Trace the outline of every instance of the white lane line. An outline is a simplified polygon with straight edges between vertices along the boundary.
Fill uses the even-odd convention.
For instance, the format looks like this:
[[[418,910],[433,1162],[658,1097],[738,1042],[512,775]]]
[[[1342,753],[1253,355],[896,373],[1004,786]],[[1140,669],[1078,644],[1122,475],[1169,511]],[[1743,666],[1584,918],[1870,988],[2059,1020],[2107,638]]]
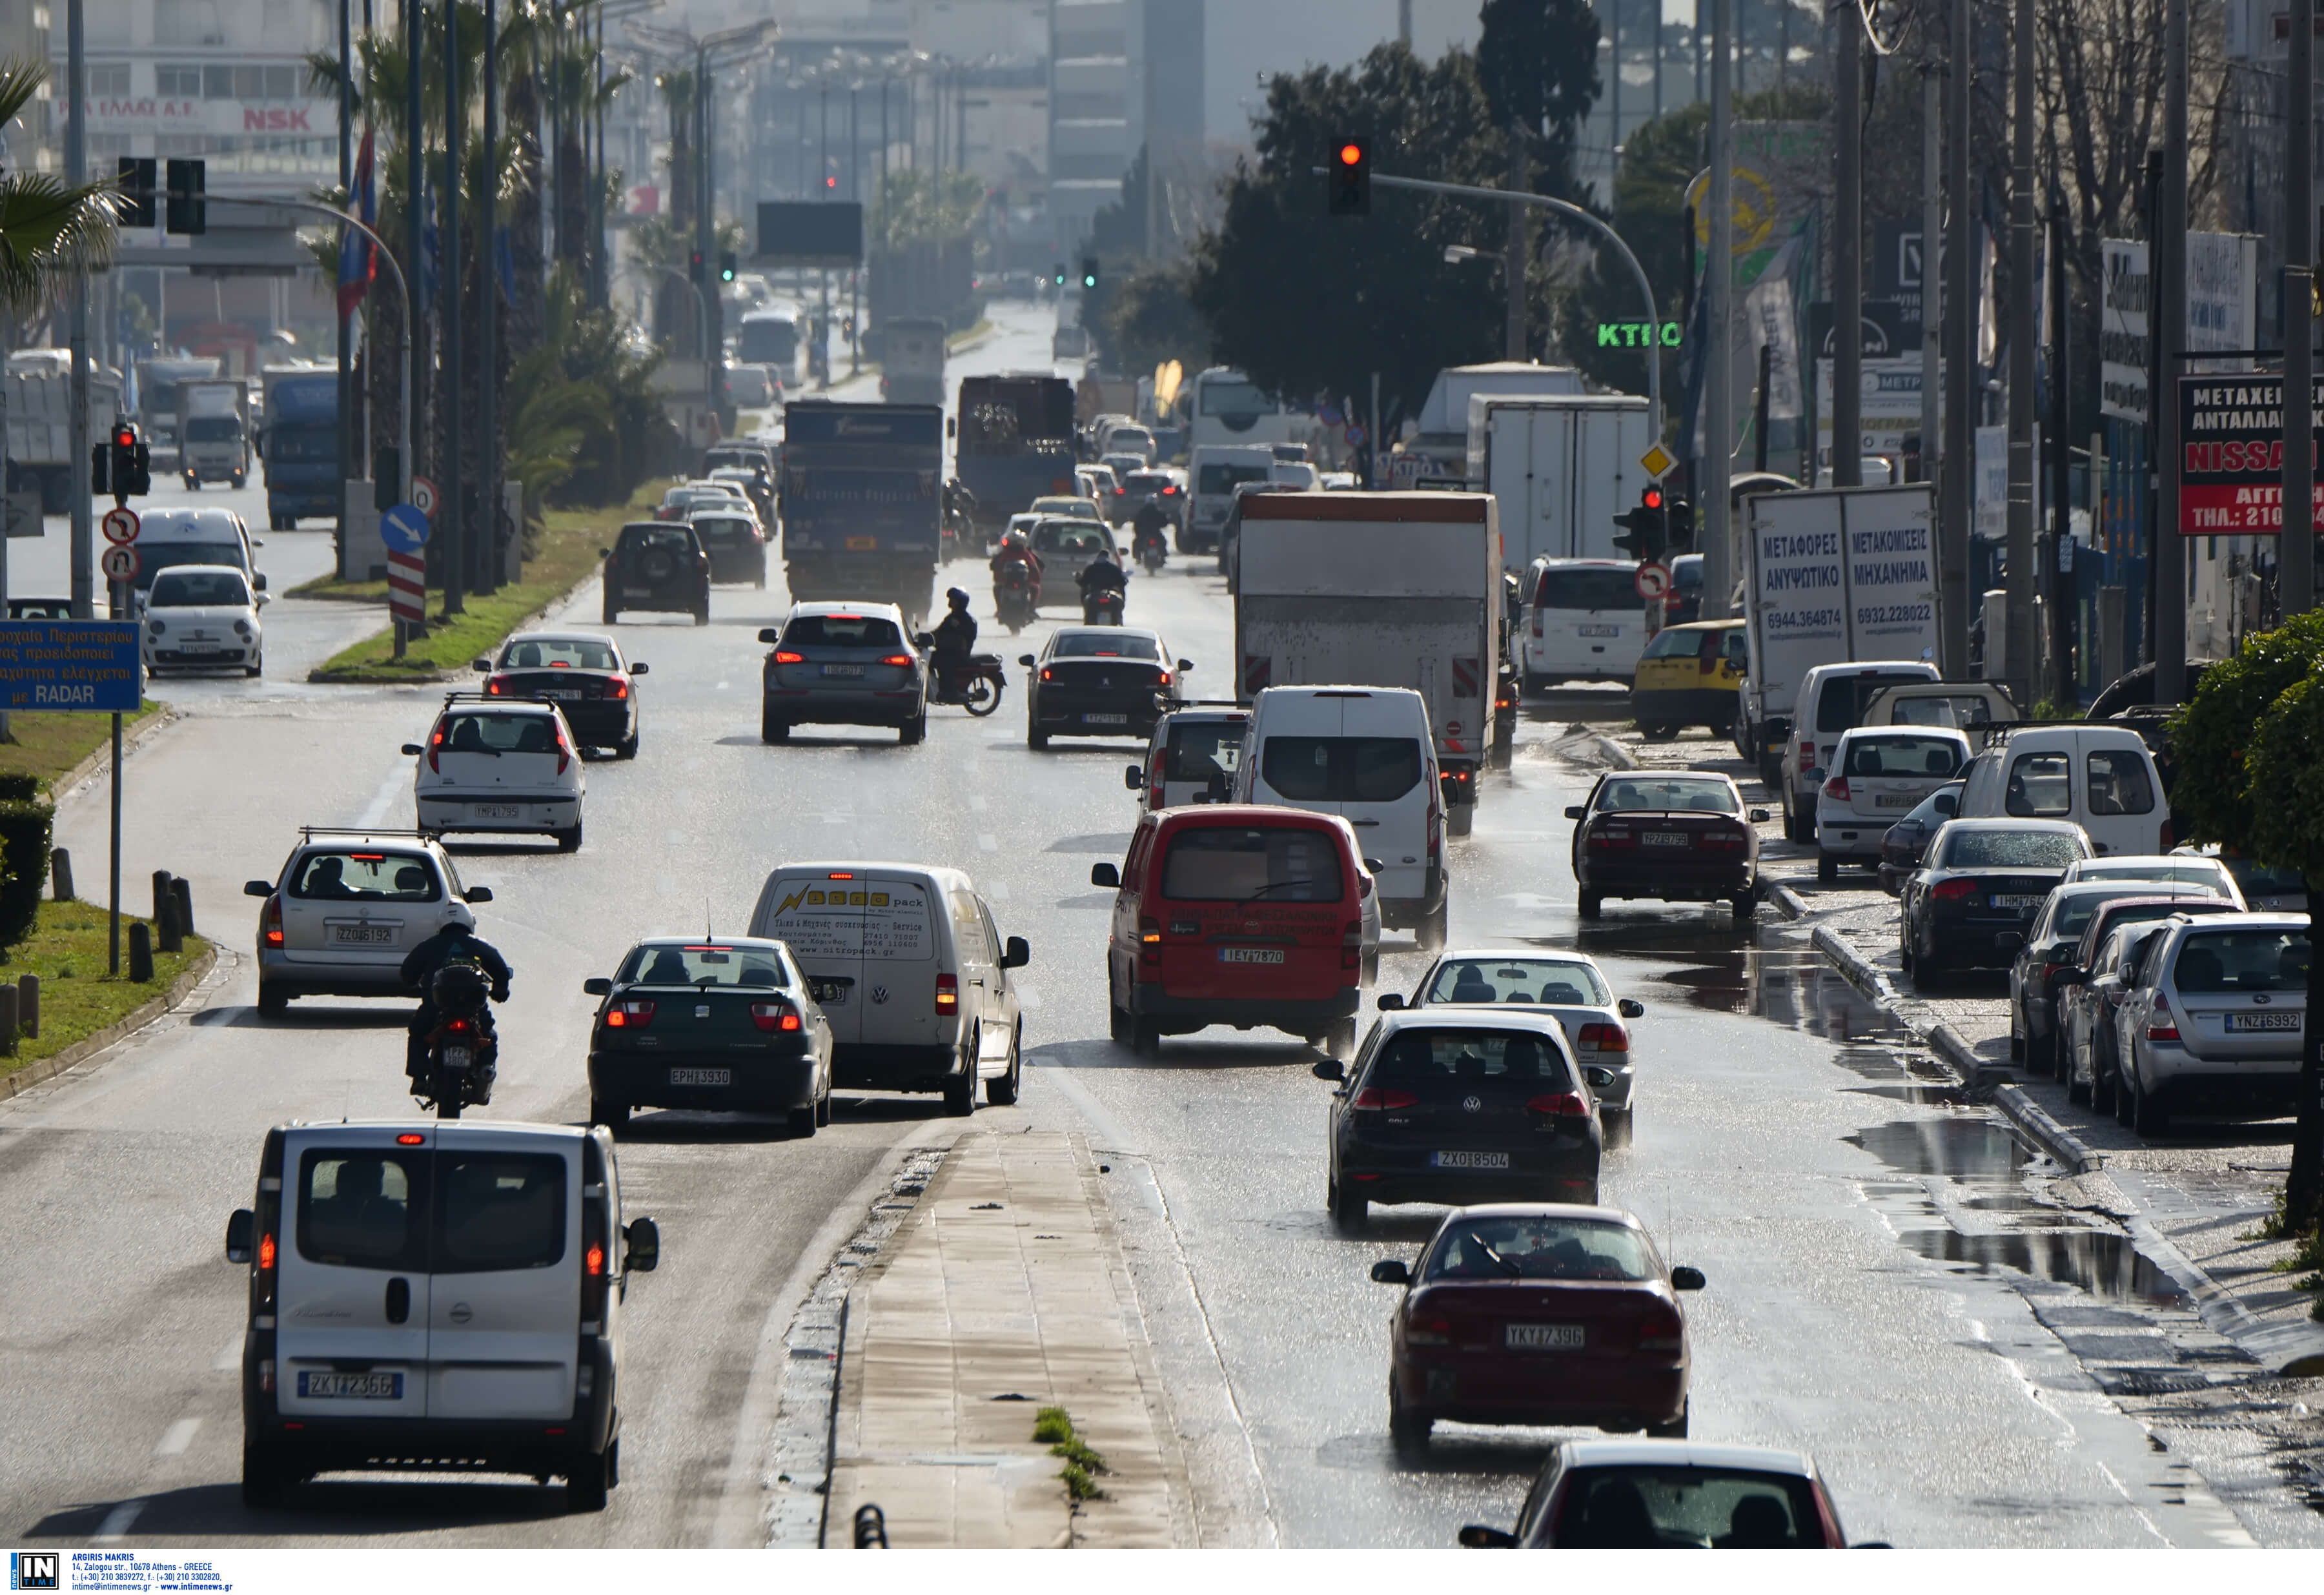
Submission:
[[[981,813],[988,811],[989,804],[987,798],[981,794],[971,794],[966,801],[972,812]]]
[[[244,1348],[244,1338],[238,1334],[222,1349],[213,1364],[213,1371],[228,1371],[236,1369],[240,1367]]]
[[[103,1519],[93,1542],[99,1544],[117,1543],[124,1537],[141,1513],[146,1503],[144,1498],[139,1498],[121,1502]]]
[[[155,1447],[154,1453],[158,1458],[182,1454],[189,1447],[202,1420],[196,1417],[177,1420],[170,1426]]]
[[[1038,1010],[1042,1005],[1042,998],[1038,988],[1028,983],[1020,982],[1014,984],[1021,1008],[1028,1010]]]
[[[998,848],[997,835],[989,832],[977,834],[976,843],[980,850],[985,852],[997,852]]]
[[[982,889],[983,894],[989,900],[998,902],[1010,900],[1010,894],[1006,881],[993,880],[984,885]]]
[[[724,691],[731,689],[731,682],[723,680],[715,684],[715,690]]]
[[[400,797],[408,794],[410,789],[412,778],[408,771],[398,770],[386,777],[360,814],[356,823],[357,830],[368,829],[381,825],[385,819],[391,807]]]
[[[685,833],[674,827],[665,830],[665,844],[675,846],[683,845],[686,841]]]

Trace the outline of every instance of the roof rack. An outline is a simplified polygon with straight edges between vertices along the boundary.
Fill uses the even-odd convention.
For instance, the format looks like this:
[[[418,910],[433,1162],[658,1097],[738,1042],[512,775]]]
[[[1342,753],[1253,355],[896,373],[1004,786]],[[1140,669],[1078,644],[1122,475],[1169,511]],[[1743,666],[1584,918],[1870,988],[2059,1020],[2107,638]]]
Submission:
[[[2109,724],[2074,717],[2053,719],[2024,719],[2004,722],[1989,722],[1965,729],[1979,738],[1979,751],[2005,743],[2012,733],[2031,729],[2067,726],[2087,727]]]
[[[406,836],[424,839],[428,834],[412,828],[349,825],[306,825],[299,828],[302,841],[310,840],[318,834],[381,836]]]
[[[446,694],[444,699],[445,705],[449,708],[456,700],[472,700],[503,705],[527,705],[555,706],[552,700],[526,695],[495,694],[482,691],[456,689]]]

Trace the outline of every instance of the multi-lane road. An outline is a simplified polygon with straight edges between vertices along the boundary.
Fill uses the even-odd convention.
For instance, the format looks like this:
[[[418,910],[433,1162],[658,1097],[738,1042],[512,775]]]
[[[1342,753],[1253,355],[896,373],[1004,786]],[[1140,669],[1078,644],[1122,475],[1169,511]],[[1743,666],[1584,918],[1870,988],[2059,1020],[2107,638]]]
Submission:
[[[164,867],[188,877],[222,961],[198,997],[104,1061],[0,1106],[0,1533],[17,1542],[558,1546],[761,1544],[767,1406],[790,1304],[861,1216],[866,1192],[905,1144],[957,1134],[932,1098],[843,1097],[829,1130],[795,1142],[775,1123],[645,1114],[622,1144],[624,1199],[661,1223],[663,1267],[632,1288],[622,1484],[603,1515],[575,1516],[530,1481],[321,1484],[292,1512],[246,1513],[237,1496],[242,1275],[221,1257],[226,1214],[248,1201],[262,1132],[282,1120],[405,1114],[400,1004],[305,1000],[279,1023],[256,1018],[244,879],[273,874],[300,824],[410,825],[410,741],[437,704],[421,689],[311,687],[294,678],[369,619],[289,600],[270,609],[269,679],[162,686],[186,718],[127,762],[125,879]],[[460,844],[464,872],[497,889],[481,927],[517,968],[493,1117],[575,1121],[585,1114],[586,980],[649,931],[740,925],[768,869],[787,859],[863,857],[941,860],[975,872],[1007,934],[1028,937],[1024,1101],[969,1122],[1074,1129],[1106,1149],[1138,1280],[1191,1443],[1196,1490],[1236,1539],[1305,1545],[1446,1544],[1462,1522],[1509,1517],[1546,1436],[1448,1427],[1425,1464],[1399,1465],[1385,1434],[1387,1291],[1366,1279],[1371,1260],[1408,1254],[1434,1223],[1425,1210],[1379,1212],[1361,1237],[1336,1235],[1323,1211],[1325,1087],[1291,1038],[1224,1031],[1167,1043],[1155,1062],[1105,1042],[1101,949],[1107,897],[1088,885],[1090,864],[1117,858],[1133,818],[1122,744],[1025,745],[1020,682],[991,721],[937,709],[923,746],[833,731],[760,744],[756,631],[780,615],[780,591],[719,590],[708,628],[643,619],[618,628],[628,650],[652,664],[639,758],[592,765],[584,851]],[[1982,1112],[1929,1085],[1927,1065],[1771,917],[1741,933],[1705,911],[1618,905],[1585,934],[1576,922],[1563,812],[1590,777],[1552,755],[1549,720],[1528,721],[1514,770],[1489,784],[1474,835],[1452,844],[1453,943],[1579,941],[1648,1012],[1633,1025],[1641,1083],[1635,1145],[1609,1157],[1604,1187],[1711,1282],[1694,1307],[1695,1435],[1801,1446],[1822,1461],[1853,1535],[1920,1544],[2317,1544],[2323,1525],[2230,1436],[2180,1429],[2098,1367],[2133,1340],[2174,1367],[2204,1366],[2191,1313],[2118,1249],[2047,1231],[2073,1215],[2028,1211],[2022,1150]],[[1228,689],[1231,612],[1207,563],[1132,579],[1130,621],[1159,628],[1204,694]],[[995,337],[954,359],[954,373],[1047,365],[1046,315],[1004,306]],[[101,792],[67,798],[58,833],[93,880],[106,854]],[[271,534],[261,561],[280,592],[327,560],[327,534]],[[1383,959],[1382,990],[1409,986],[1421,960],[1401,937]],[[1019,641],[987,622],[985,645],[1014,658],[1066,616],[1054,610]],[[991,611],[981,567],[947,572]],[[2032,1271],[2011,1268],[2029,1228],[2041,1237]],[[594,587],[564,617],[595,628]]]

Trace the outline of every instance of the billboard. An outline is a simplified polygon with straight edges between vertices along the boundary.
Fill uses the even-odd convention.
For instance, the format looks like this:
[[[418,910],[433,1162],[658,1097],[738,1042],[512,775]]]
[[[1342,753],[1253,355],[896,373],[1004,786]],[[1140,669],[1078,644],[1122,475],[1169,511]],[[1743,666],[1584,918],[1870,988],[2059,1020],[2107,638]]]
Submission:
[[[2182,376],[2180,390],[2183,449],[2179,531],[2187,536],[2279,535],[2282,529],[2282,379],[2277,373]],[[2319,375],[2311,391],[2311,419],[2324,401],[2324,375]],[[2310,421],[2318,458],[2324,458],[2324,434],[2317,434]],[[2318,505],[2324,506],[2324,483],[2312,488]]]
[[[2148,419],[2148,387],[2152,365],[2148,311],[2151,281],[2146,242],[2102,238],[2100,360],[2102,413],[2141,425]],[[2254,235],[2197,233],[2187,235],[2185,348],[2190,352],[2246,350],[2255,346],[2257,240]],[[2216,367],[2248,367],[2247,359],[2227,359],[2208,363]]]
[[[862,207],[858,202],[807,201],[804,202],[761,202],[757,207],[757,243],[748,263],[759,266],[792,267],[852,267],[861,263],[864,254]]]

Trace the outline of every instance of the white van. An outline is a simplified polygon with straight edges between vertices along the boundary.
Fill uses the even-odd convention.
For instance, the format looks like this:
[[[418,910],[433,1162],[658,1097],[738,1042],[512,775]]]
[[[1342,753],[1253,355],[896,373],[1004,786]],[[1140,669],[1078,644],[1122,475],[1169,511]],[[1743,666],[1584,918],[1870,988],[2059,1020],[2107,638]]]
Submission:
[[[1019,992],[1009,973],[1030,962],[1023,937],[1001,938],[988,906],[964,871],[911,863],[843,862],[783,865],[770,874],[752,916],[751,935],[786,941],[833,1029],[835,1085],[850,1088],[943,1093],[947,1111],[958,1116],[973,1113],[978,1080],[993,1106],[1015,1102],[1021,1086],[1021,1016]]]
[[[1442,949],[1449,919],[1449,890],[1443,862],[1444,807],[1433,735],[1424,697],[1410,688],[1300,686],[1263,689],[1255,696],[1235,777],[1234,802],[1284,806],[1344,817],[1355,830],[1360,853],[1377,879],[1383,925],[1415,928],[1424,951]]]
[[[2082,825],[2099,855],[2152,855],[2170,853],[2173,840],[2159,774],[2148,747],[2136,732],[2113,724],[2080,724],[2007,729],[1969,764],[1959,817],[2008,816],[2068,820]]]
[[[1868,706],[1878,692],[1908,683],[1938,681],[1937,668],[1923,661],[1895,660],[1826,664],[1809,668],[1800,681],[1792,724],[1779,762],[1779,789],[1784,800],[1786,839],[1805,844],[1815,840],[1817,796],[1829,772],[1824,766],[1842,733],[1864,724]]]
[[[657,1266],[660,1238],[650,1217],[623,1224],[613,1138],[602,1127],[423,1120],[283,1124],[265,1137],[254,1207],[235,1212],[226,1229],[226,1258],[249,1268],[248,1309],[242,1356],[244,1501],[264,1507],[318,1472],[458,1470],[563,1477],[574,1507],[599,1511],[618,1478],[621,1412],[616,1404],[627,1277]]]
[[[255,570],[254,550],[264,541],[251,537],[242,517],[231,511],[214,507],[163,507],[141,511],[138,535],[134,544],[140,566],[132,584],[134,606],[141,614],[155,575],[162,569],[185,565],[227,566],[242,571],[254,594],[267,591],[266,578]]]
[[[1237,484],[1274,480],[1276,456],[1270,445],[1202,445],[1192,451],[1189,466],[1191,508],[1180,535],[1179,549],[1181,553],[1213,552],[1219,547]]]
[[[1647,641],[1644,602],[1636,588],[1637,564],[1610,558],[1536,558],[1526,572],[1525,595],[1526,613],[1521,664],[1526,691],[1535,694],[1566,680],[1632,680]]]

